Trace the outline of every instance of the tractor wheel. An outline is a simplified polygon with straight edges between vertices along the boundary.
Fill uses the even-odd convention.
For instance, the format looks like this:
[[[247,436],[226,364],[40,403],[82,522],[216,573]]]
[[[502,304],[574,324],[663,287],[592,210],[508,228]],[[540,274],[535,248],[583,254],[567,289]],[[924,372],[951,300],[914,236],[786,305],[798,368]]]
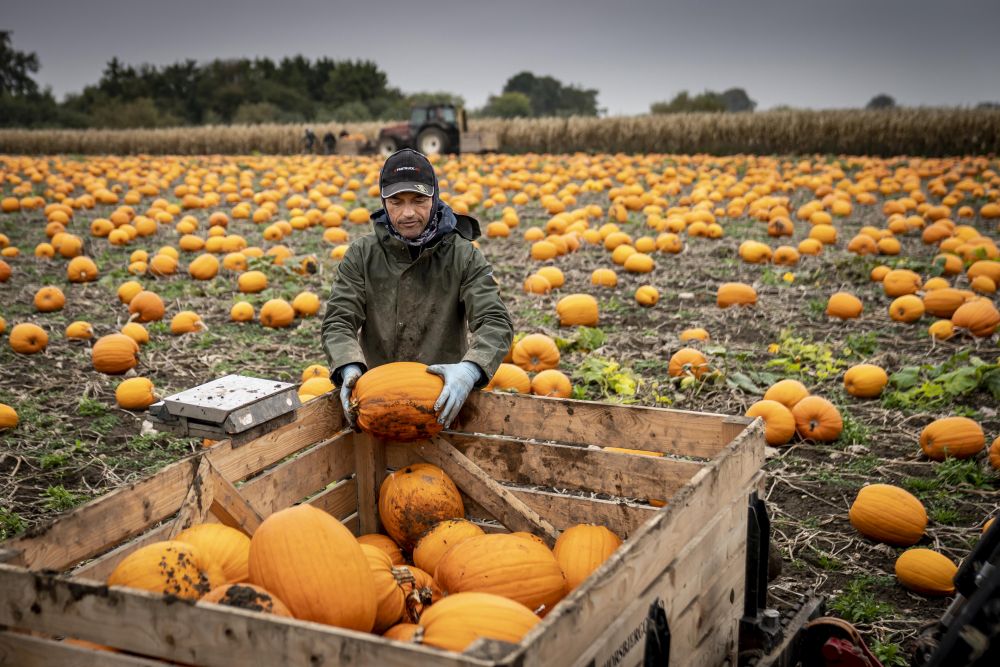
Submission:
[[[431,155],[448,152],[449,148],[448,143],[448,139],[446,133],[440,129],[432,127],[421,132],[417,139],[417,149],[425,155]]]
[[[395,139],[389,135],[378,139],[377,149],[378,153],[384,157],[387,157],[398,150],[398,145]]]

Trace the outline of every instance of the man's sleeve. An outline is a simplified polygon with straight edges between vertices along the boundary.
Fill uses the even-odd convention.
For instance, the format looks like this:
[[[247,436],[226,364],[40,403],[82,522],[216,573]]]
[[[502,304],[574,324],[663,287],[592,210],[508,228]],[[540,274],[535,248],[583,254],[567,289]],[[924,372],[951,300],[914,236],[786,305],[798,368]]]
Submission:
[[[476,386],[481,387],[488,383],[510,349],[513,338],[513,325],[510,313],[500,297],[498,284],[493,275],[493,269],[478,249],[472,247],[472,257],[465,273],[461,287],[461,299],[465,307],[468,326],[472,340],[463,360],[476,363],[486,375]]]
[[[321,330],[322,342],[331,370],[331,381],[339,387],[341,380],[341,369],[348,364],[355,363],[366,369],[365,359],[358,338],[359,330],[365,322],[366,290],[364,275],[360,268],[360,249],[355,245],[351,245],[339,265],[337,275],[332,285]]]

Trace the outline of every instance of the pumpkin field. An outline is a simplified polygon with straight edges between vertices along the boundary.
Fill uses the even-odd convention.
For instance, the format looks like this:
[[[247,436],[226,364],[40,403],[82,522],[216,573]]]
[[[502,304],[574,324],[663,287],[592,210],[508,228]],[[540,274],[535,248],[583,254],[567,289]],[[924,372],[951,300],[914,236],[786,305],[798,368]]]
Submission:
[[[640,154],[527,154],[434,158],[445,202],[481,221],[480,248],[491,265],[515,324],[515,349],[487,389],[763,417],[768,440],[766,497],[783,570],[770,585],[771,605],[789,609],[812,591],[828,596],[827,610],[856,624],[885,665],[903,665],[922,626],[940,617],[950,601],[951,577],[1000,506],[1000,315],[996,303],[1000,272],[1000,159],[975,156],[957,158]],[[142,411],[156,399],[232,373],[299,383],[301,400],[336,400],[319,336],[325,301],[348,243],[371,231],[370,213],[381,207],[376,186],[381,158],[339,156],[4,156],[0,165],[0,540],[31,531],[57,515],[140,478],[211,443],[154,431]]]

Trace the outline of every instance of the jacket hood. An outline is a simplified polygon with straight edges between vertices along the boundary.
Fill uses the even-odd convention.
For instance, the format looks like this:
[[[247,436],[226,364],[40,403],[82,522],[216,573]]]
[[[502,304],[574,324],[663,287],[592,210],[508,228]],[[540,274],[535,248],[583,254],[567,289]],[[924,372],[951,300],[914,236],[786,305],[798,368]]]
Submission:
[[[437,219],[437,229],[432,236],[419,245],[424,246],[433,245],[450,232],[454,231],[467,240],[473,241],[481,236],[481,228],[479,222],[473,217],[460,214],[455,214],[449,205],[443,202],[438,202],[437,210],[428,226]],[[392,226],[387,213],[384,208],[376,211],[371,215],[371,221],[376,228],[380,226],[387,231],[390,236],[399,240],[406,245],[416,245],[400,235]]]

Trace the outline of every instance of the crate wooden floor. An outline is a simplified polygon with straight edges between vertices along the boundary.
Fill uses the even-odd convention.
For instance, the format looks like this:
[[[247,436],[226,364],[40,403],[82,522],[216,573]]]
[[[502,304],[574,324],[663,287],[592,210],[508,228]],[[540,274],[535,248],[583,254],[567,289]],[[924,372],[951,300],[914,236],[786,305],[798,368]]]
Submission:
[[[375,635],[211,605],[200,605],[102,584],[118,562],[137,547],[170,537],[194,520],[220,521],[252,533],[262,516],[303,501],[333,514],[357,535],[377,530],[377,489],[386,472],[419,460],[419,448],[407,443],[383,442],[344,429],[338,401],[324,396],[298,409],[293,422],[236,448],[228,440],[64,515],[43,529],[0,545],[0,627],[0,665],[163,665],[157,658],[198,665],[285,665],[476,666],[641,665],[650,606],[658,600],[666,610],[671,636],[670,665],[735,665],[738,625],[744,594],[748,494],[760,487],[764,448],[762,421],[720,415],[525,396],[475,392],[445,439],[558,530],[580,523],[604,524],[626,541],[598,571],[563,600],[518,646],[481,640],[462,655],[386,640]],[[481,504],[466,496],[467,516],[490,530],[504,530]],[[57,639],[75,637],[150,657],[95,651]],[[663,457],[644,457],[605,451],[608,446],[663,452]],[[650,506],[649,499],[667,501],[663,509]]]

